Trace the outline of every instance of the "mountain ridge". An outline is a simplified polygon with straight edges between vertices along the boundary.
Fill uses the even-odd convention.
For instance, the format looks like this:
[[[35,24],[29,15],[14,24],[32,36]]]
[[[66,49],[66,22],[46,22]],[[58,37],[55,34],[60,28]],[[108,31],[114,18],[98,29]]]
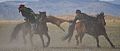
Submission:
[[[37,13],[39,12],[37,11],[46,11],[48,15],[67,15],[76,14],[74,13],[76,9],[79,9],[83,12],[89,14],[97,14],[101,12],[101,11],[105,12],[105,14],[109,15],[120,16],[120,12],[119,14],[120,10],[120,5],[118,5],[106,2],[100,2],[102,1],[98,2],[97,1],[93,2],[82,2],[80,1],[77,3],[78,2],[66,1],[54,2],[56,3],[52,2],[48,2],[48,1],[44,3],[35,1],[34,2],[26,1],[6,1],[8,2],[4,2],[0,3],[0,19],[23,19],[23,18],[20,13],[19,14],[17,7],[18,9],[18,7],[21,3],[26,5],[31,8]]]

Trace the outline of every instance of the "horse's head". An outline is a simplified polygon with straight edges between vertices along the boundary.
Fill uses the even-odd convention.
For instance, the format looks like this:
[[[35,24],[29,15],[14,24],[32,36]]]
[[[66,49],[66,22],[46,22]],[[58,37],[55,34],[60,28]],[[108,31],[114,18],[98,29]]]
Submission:
[[[105,18],[104,20],[105,15],[104,17],[104,12],[101,12],[101,13],[97,15],[98,22],[102,24],[102,25],[106,25]]]
[[[45,20],[47,16],[46,17],[46,12],[39,12],[39,19],[38,17],[39,21],[41,21]]]

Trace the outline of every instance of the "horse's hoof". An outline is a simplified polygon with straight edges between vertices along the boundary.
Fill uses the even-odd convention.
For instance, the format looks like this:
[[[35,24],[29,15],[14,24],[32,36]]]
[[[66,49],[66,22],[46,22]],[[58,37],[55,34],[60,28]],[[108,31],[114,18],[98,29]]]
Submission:
[[[50,45],[48,44],[44,47],[48,47]]]
[[[79,42],[77,42],[76,44],[78,47],[79,43]]]
[[[44,45],[43,48],[46,48]]]
[[[102,47],[98,45],[97,47],[100,48]]]
[[[61,30],[64,32],[65,32],[65,30]]]
[[[72,42],[70,41],[72,40],[68,40],[68,43]]]
[[[112,47],[113,48],[115,48],[114,44]]]
[[[43,48],[47,48],[49,46],[43,46]]]
[[[68,38],[63,37],[62,40],[63,41],[64,41]]]

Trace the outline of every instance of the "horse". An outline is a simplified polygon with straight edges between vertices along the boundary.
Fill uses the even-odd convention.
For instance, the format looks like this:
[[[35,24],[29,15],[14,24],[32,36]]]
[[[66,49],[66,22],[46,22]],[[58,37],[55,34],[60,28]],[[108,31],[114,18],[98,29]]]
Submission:
[[[30,24],[28,24],[27,22],[23,22],[23,23],[17,24],[13,30],[13,32],[12,31],[11,38],[10,38],[10,42],[12,42],[13,40],[16,39],[19,33],[22,30],[22,33],[23,33],[23,40],[24,40],[24,44],[26,44],[26,39],[25,38],[27,34],[30,34],[30,39],[32,44],[34,44],[32,43],[32,36],[33,36],[33,34],[30,34],[32,31],[30,31],[31,30],[31,27]],[[61,19],[54,16],[47,16],[45,20],[46,20],[46,23],[50,22],[49,23],[52,23],[53,25],[55,25],[58,27],[62,30],[65,31],[62,27],[60,26],[62,23],[64,23],[64,22],[69,22],[69,20],[63,20],[63,19]],[[40,16],[40,14],[36,14],[37,17],[39,17]],[[34,30],[33,31],[34,31]]]
[[[47,19],[46,12],[39,12],[39,16],[36,22],[34,23],[36,24],[26,22],[19,24],[16,26],[12,33],[10,42],[17,37],[18,34],[21,29],[23,33],[24,44],[26,44],[26,41],[25,36],[28,34],[30,34],[30,40],[32,45],[33,45],[33,41],[32,40],[33,34],[38,34],[40,37],[42,41],[43,47],[48,47],[50,43],[50,36],[48,34],[48,28],[46,22],[47,24],[46,17]],[[48,39],[47,45],[45,45],[43,37],[44,34]],[[36,30],[35,28],[36,25]]]
[[[76,28],[75,26],[77,33],[77,35],[75,35],[76,43],[78,46],[79,44],[79,39],[78,39],[80,36],[80,41],[82,44],[82,38],[84,37],[85,33],[86,33],[92,36],[96,39],[97,43],[97,47],[100,47],[99,42],[99,38],[98,37],[102,35],[104,36],[113,48],[115,48],[115,47],[108,37],[107,33],[106,32],[105,27],[106,23],[103,15],[101,16],[102,15],[97,15],[97,18],[93,17],[97,20],[95,21],[90,22],[92,23],[85,24],[84,22],[80,22],[76,23]],[[86,25],[88,26],[85,26]]]
[[[50,37],[48,33],[47,20],[46,22],[47,15],[46,17],[46,12],[40,12],[39,19],[38,18],[39,21],[37,23],[37,29],[36,30],[38,35],[39,33],[39,37],[40,36],[42,41],[43,47],[48,47],[50,43]],[[47,45],[44,44],[43,34],[44,35],[48,38],[48,40]],[[33,37],[33,34],[32,35]],[[31,38],[32,38],[32,37],[31,36]]]
[[[72,25],[73,20],[71,22],[68,23],[71,23],[71,25],[70,24],[68,29],[70,32],[68,32],[68,35],[63,38],[63,40],[65,40],[68,39],[68,42],[70,42],[71,41],[71,37],[72,37],[74,30],[78,31],[78,32],[81,31],[81,32],[84,32],[85,31],[85,25],[82,25],[84,23],[80,21],[76,23],[75,25]],[[95,23],[94,21],[97,21],[97,23],[102,23],[102,25],[104,25],[105,26],[106,25],[105,19],[104,19],[104,16],[102,18],[101,15],[98,14],[97,17],[90,16],[86,14],[85,17],[88,17],[85,19],[92,20]],[[80,27],[80,31],[78,27]],[[75,27],[75,28],[74,28]],[[79,31],[78,30],[79,30]]]

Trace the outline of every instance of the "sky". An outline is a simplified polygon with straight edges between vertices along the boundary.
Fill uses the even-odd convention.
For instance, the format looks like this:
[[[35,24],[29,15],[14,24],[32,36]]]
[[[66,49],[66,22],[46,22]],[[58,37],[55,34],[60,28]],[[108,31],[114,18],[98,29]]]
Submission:
[[[39,1],[37,0],[0,0],[0,2],[11,1]]]
[[[111,1],[116,1],[114,0],[98,0],[101,1],[106,1],[110,2]]]
[[[98,0],[100,1],[111,2],[109,3],[119,4],[120,6],[120,0]],[[38,0],[0,0],[0,2],[11,1],[40,1]],[[53,1],[54,1],[55,0],[53,0]],[[88,1],[89,1],[90,0],[88,0]]]
[[[0,0],[0,2],[9,1],[39,1],[37,0]],[[112,1],[116,1],[114,0],[98,0],[101,1],[109,1],[107,2]]]

